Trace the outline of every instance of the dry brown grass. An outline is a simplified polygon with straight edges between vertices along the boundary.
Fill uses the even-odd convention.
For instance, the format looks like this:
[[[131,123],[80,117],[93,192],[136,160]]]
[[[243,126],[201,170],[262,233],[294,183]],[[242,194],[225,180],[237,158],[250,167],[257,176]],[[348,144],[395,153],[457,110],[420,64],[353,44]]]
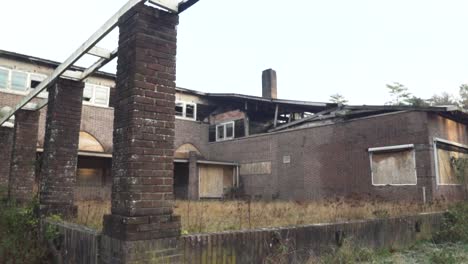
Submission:
[[[177,201],[175,205],[175,213],[182,217],[182,230],[183,234],[194,233],[217,232],[221,231],[300,225],[318,223],[328,223],[352,220],[399,216],[420,213],[446,210],[448,205],[444,203],[425,205],[410,203],[396,203],[349,201],[339,200],[331,202],[283,202],[279,201],[269,202],[257,201],[253,202],[245,201]],[[78,216],[74,222],[98,229],[102,228],[103,215],[110,213],[110,202],[79,202],[78,207]]]

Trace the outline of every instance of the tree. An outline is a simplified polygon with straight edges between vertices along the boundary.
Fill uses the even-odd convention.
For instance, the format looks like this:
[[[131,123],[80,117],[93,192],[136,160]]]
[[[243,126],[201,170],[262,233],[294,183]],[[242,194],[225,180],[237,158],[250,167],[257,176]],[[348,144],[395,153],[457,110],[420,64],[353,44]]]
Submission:
[[[411,93],[408,92],[408,88],[404,86],[404,85],[394,81],[393,85],[387,84],[386,86],[392,98],[391,102],[387,102],[387,104],[394,105],[403,105],[408,104],[408,100],[410,99]]]
[[[429,101],[431,105],[436,106],[456,105],[458,105],[457,101],[453,96],[446,92],[444,92],[439,95],[435,95],[431,97],[432,98],[427,101]]]
[[[330,100],[332,103],[341,104],[346,104],[348,102],[343,95],[336,93],[338,94],[334,94],[330,96]]]
[[[410,105],[416,107],[426,107],[430,105],[426,100],[419,97],[413,96],[412,97],[406,100],[405,102]]]
[[[463,109],[468,110],[468,84],[462,84],[460,87],[459,93],[460,99],[459,103],[460,107],[465,108]]]

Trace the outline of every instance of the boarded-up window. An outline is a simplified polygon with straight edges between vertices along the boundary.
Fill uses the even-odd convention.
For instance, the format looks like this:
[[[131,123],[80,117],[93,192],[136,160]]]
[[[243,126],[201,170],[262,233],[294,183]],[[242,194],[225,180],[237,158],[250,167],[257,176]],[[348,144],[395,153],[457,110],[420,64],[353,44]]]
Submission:
[[[464,178],[468,172],[468,148],[458,146],[443,142],[436,142],[436,150],[437,176],[438,184],[443,185],[453,185],[462,184]]]
[[[234,181],[233,166],[205,165],[199,165],[199,184],[200,198],[222,198],[225,190],[233,186]]]
[[[416,185],[417,183],[416,167],[415,162],[415,153],[412,145],[405,145],[407,146],[370,149],[371,166],[372,174],[372,181],[373,185]]]

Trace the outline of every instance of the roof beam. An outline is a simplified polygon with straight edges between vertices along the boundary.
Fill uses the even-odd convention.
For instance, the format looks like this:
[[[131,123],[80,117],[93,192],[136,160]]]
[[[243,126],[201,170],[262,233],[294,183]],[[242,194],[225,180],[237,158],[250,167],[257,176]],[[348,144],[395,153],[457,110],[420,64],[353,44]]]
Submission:
[[[107,49],[96,46],[92,48],[87,52],[87,53],[94,56],[102,58],[109,59],[111,55],[111,51],[107,50]]]

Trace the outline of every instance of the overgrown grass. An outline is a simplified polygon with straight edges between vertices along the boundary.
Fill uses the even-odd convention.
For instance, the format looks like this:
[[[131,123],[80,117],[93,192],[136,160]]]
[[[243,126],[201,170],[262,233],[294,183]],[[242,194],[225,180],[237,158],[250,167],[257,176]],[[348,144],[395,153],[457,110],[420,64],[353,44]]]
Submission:
[[[37,204],[36,202],[30,204],[24,207],[2,200],[0,203],[0,263],[10,264],[11,263],[48,263],[47,258],[47,249],[39,239],[40,230],[39,225],[39,220],[35,213]]]
[[[326,223],[353,220],[391,217],[426,212],[442,211],[447,209],[447,205],[443,203],[438,203],[427,205],[423,205],[412,203],[387,203],[339,200],[324,202],[299,202],[225,201],[176,201],[175,206],[175,214],[181,216],[183,234],[196,233],[217,232],[222,231],[300,225],[318,223]],[[110,213],[110,202],[78,202],[78,216],[75,222],[98,230],[102,228],[103,215]]]

